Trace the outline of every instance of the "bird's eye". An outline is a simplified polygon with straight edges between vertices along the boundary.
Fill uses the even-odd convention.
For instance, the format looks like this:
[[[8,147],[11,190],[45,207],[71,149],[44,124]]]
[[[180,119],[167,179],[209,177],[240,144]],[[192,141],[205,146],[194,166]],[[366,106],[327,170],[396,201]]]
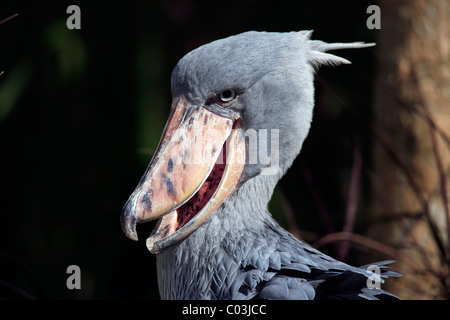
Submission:
[[[219,95],[220,100],[223,102],[229,102],[236,98],[236,92],[233,90],[228,90],[221,92]]]

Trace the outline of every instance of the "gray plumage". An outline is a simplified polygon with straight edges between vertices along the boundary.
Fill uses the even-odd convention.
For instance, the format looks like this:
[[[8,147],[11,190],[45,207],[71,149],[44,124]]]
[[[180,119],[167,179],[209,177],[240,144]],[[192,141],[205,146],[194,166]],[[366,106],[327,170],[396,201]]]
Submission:
[[[313,78],[315,69],[321,65],[338,65],[350,61],[324,52],[330,50],[365,47],[373,44],[354,43],[346,44],[338,43],[330,44],[320,41],[310,40],[311,31],[286,33],[248,32],[207,44],[189,53],[179,61],[172,74],[172,93],[174,97],[184,94],[192,104],[203,105],[219,93],[230,89],[238,92],[238,98],[231,108],[240,113],[245,129],[269,129],[279,129],[279,161],[276,171],[268,175],[265,171],[270,165],[259,163],[246,164],[239,187],[205,223],[183,241],[157,255],[158,281],[162,299],[362,299],[395,298],[387,292],[377,289],[368,289],[367,280],[375,275],[364,268],[357,268],[335,260],[297,239],[278,225],[267,210],[267,205],[277,182],[291,165],[298,154],[308,133],[312,117],[314,98]],[[382,278],[398,275],[389,271],[383,263],[379,263]],[[252,155],[258,151],[254,148],[247,151]]]

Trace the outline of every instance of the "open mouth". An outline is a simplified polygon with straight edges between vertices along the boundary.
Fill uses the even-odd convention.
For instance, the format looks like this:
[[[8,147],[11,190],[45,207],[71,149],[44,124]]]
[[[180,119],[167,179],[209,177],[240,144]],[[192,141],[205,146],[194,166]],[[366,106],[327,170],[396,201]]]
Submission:
[[[137,188],[130,197],[122,212],[121,221],[124,233],[133,240],[137,240],[136,223],[160,219],[147,241],[147,247],[153,253],[159,253],[190,235],[214,213],[234,190],[242,174],[245,162],[245,146],[240,117],[229,117],[229,112],[219,115],[216,108],[214,113],[205,107],[192,107],[183,96],[176,101],[157,150]]]
[[[209,175],[205,181],[198,190],[187,202],[177,209],[177,219],[175,231],[179,230],[181,228],[192,219],[195,215],[201,211],[210,200],[218,187],[223,175],[226,165],[226,142],[222,147],[222,151],[212,169]]]
[[[223,180],[225,173],[230,174],[227,170],[226,155],[227,143],[224,143],[219,156],[207,177],[198,189],[186,202],[176,209],[163,216],[148,239],[147,240],[147,246],[152,253],[157,253],[161,252],[163,248],[168,247],[180,241],[185,238],[201,225],[208,216],[219,207],[223,201],[215,200],[221,197],[217,194],[219,187],[228,189],[232,186],[225,186],[225,180]]]

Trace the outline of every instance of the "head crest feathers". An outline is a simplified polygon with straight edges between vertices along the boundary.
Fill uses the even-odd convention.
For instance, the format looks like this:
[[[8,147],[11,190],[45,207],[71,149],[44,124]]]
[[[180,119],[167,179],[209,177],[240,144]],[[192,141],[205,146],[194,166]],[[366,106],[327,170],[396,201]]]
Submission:
[[[311,40],[310,38],[313,31],[300,31],[305,36],[310,47],[309,60],[314,66],[329,65],[334,66],[342,64],[350,64],[351,62],[346,59],[332,54],[326,53],[327,51],[343,49],[350,49],[370,47],[377,45],[374,43],[354,42],[350,43],[328,43],[318,40]]]

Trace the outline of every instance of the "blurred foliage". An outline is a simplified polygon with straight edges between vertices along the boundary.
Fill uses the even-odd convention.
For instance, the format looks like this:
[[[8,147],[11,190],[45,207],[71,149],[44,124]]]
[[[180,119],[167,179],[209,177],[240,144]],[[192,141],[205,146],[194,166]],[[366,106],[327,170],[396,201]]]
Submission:
[[[314,29],[313,38],[328,41],[374,41],[374,32],[366,29],[366,9],[370,1],[333,1],[329,0],[280,2],[248,0],[227,2],[219,6],[209,1],[181,0],[110,2],[75,1],[81,8],[81,30],[69,30],[65,27],[66,9],[72,2],[58,1],[20,2],[7,0],[0,3],[0,19],[15,13],[20,15],[0,26],[0,69],[5,71],[0,80],[0,201],[1,205],[0,260],[0,298],[76,299],[107,298],[158,298],[155,259],[145,248],[145,238],[153,225],[139,225],[140,241],[136,244],[123,236],[119,222],[121,209],[139,180],[159,140],[170,106],[170,74],[177,61],[195,47],[219,38],[250,30],[283,31]],[[370,147],[367,137],[367,125],[370,120],[371,90],[373,75],[372,50],[350,51],[343,55],[355,64],[337,68],[323,68],[318,75],[315,116],[311,132],[304,146],[302,154],[279,186],[270,207],[282,225],[289,227],[280,204],[285,199],[293,209],[298,226],[319,236],[326,232],[309,185],[304,178],[305,169],[310,174],[337,231],[341,229],[350,169],[352,165],[353,136],[357,135],[362,141],[364,158],[368,160]],[[82,290],[66,289],[66,269],[72,263],[81,267]]]
[[[21,61],[18,66],[14,67],[9,76],[3,75],[3,82],[0,88],[0,121],[2,121],[9,113],[17,102],[22,92],[25,88],[30,80],[31,74],[31,70],[32,66],[27,62]]]
[[[72,79],[76,79],[82,77],[87,66],[87,54],[84,41],[78,32],[73,32],[66,27],[66,21],[62,19],[53,22],[43,31],[44,43],[49,51],[48,55],[54,56],[56,60],[57,70],[60,72],[59,77],[61,80],[66,82]]]

